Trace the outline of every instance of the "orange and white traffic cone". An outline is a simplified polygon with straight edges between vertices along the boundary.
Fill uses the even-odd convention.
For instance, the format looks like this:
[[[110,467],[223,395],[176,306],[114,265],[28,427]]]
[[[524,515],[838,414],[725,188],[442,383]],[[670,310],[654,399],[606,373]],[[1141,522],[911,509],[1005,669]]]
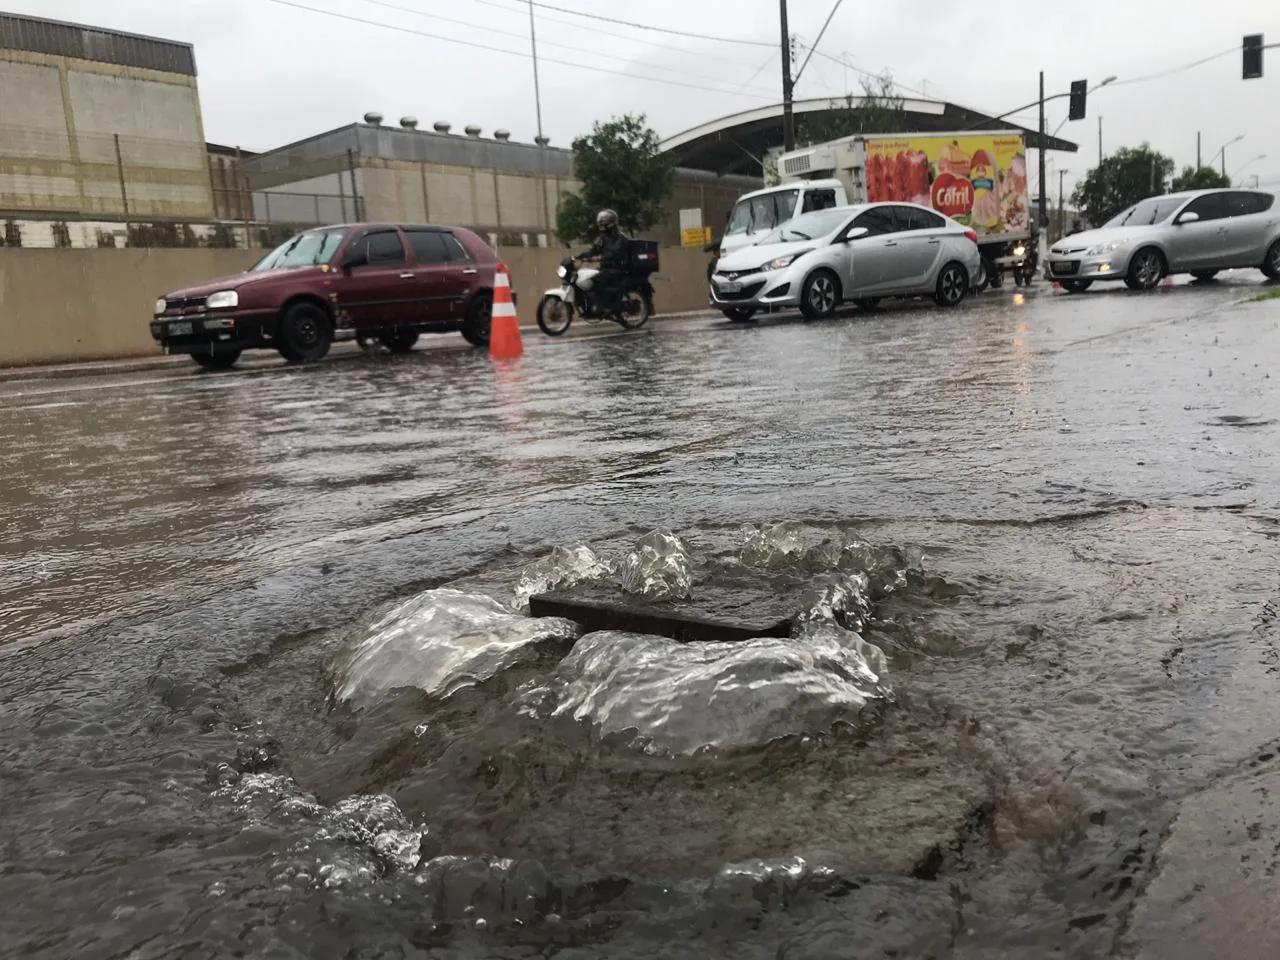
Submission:
[[[500,263],[496,265],[489,345],[491,358],[504,359],[520,357],[523,353],[523,347],[515,304],[512,295],[509,272],[506,264]]]

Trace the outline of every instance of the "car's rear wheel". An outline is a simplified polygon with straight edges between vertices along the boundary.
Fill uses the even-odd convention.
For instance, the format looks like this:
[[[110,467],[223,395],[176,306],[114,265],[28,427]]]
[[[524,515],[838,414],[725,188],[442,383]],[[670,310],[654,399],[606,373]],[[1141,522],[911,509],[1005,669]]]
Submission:
[[[224,371],[230,369],[240,358],[242,352],[239,349],[209,354],[192,354],[192,360],[205,371]]]
[[[964,299],[967,294],[969,285],[967,273],[962,265],[954,261],[945,265],[940,272],[937,281],[935,291],[935,302],[941,307],[953,307],[959,305]]]
[[[800,301],[800,311],[807,319],[820,319],[830,317],[842,300],[842,295],[839,280],[834,273],[825,269],[819,269],[809,276],[803,284]]]
[[[476,347],[485,348],[489,347],[493,299],[491,294],[484,292],[476,295],[473,299],[461,328],[462,337],[470,344]]]
[[[311,303],[298,303],[289,309],[281,320],[278,339],[280,353],[289,363],[302,363],[319,361],[327,354],[332,342],[332,335],[327,314],[321,307]]]
[[[1155,248],[1150,247],[1141,249],[1134,254],[1131,260],[1125,282],[1130,289],[1139,290],[1148,290],[1154,288],[1165,275],[1166,265],[1162,254]]]
[[[1273,280],[1280,280],[1280,240],[1277,240],[1269,249],[1261,269],[1266,276]]]
[[[1062,280],[1060,282],[1064,290],[1072,294],[1086,292],[1092,285],[1092,280]]]
[[[383,333],[378,336],[379,342],[394,354],[410,353],[419,338],[418,332],[410,329],[397,329]]]
[[[1211,281],[1215,279],[1219,271],[1217,270],[1201,270],[1197,271],[1193,271],[1192,274],[1193,278],[1198,281],[1205,282]]]
[[[861,298],[854,301],[856,306],[863,311],[871,311],[876,309],[880,302],[879,298]]]
[[[721,310],[724,316],[732,323],[745,323],[751,321],[755,315],[755,310],[743,307],[728,307]]]

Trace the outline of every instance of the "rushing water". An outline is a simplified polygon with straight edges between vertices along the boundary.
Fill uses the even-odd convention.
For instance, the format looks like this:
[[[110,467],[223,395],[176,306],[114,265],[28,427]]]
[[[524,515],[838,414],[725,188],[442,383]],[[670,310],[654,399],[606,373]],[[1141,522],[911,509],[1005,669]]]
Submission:
[[[533,345],[519,366],[496,368],[471,353],[441,352],[241,375],[0,385],[5,551],[0,569],[0,782],[3,786],[0,954],[42,957],[465,957],[1196,956],[1194,918],[1248,903],[1195,839],[1196,816],[1272,788],[1278,669],[1276,383],[1264,359],[1280,343],[1266,306],[1230,308],[1231,283],[1146,296],[992,298],[954,314],[910,308],[832,324],[678,325],[637,337]],[[691,606],[738,588],[790,606],[792,637],[692,645],[529,617],[529,596],[584,583]],[[1252,884],[1268,884],[1266,813],[1213,844],[1253,858]]]

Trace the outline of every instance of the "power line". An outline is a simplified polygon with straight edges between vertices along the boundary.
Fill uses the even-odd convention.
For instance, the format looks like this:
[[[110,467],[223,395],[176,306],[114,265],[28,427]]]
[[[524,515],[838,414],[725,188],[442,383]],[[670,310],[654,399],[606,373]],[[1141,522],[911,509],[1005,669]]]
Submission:
[[[1185,72],[1202,65],[1239,51],[1239,46],[1234,46],[1222,51],[1187,64],[1146,75],[1114,82],[1109,86],[1120,86],[1146,82]]]
[[[440,35],[309,6],[289,0],[267,0],[278,5],[334,18],[475,49],[532,59],[532,54]],[[702,91],[768,100],[774,99],[754,92],[696,85],[676,80],[648,76],[552,58],[539,57],[539,62],[565,66],[637,80]]]
[[[609,30],[596,26],[592,26],[553,16],[542,14],[539,19],[549,22],[569,26],[582,31],[623,40],[628,42],[667,50],[671,49],[669,44],[656,40],[647,40]],[[527,0],[472,0],[472,2],[508,12],[524,12],[527,8]],[[719,61],[739,67],[746,66],[740,61],[704,52],[699,52],[699,58]]]
[[[693,33],[638,23],[561,7],[535,0],[528,0],[537,8],[563,13],[569,15],[636,29],[692,39],[757,47],[772,47],[776,45],[772,42],[748,40]]]
[[[478,24],[433,13],[429,13],[384,0],[363,0],[367,3],[384,8],[473,29],[483,29],[489,34],[512,37],[523,40],[529,40],[528,34],[505,30],[500,30],[486,25],[482,27]],[[544,39],[540,45],[560,48],[597,57],[608,56],[600,51]],[[663,67],[668,72],[699,79],[720,82],[720,78],[677,69]],[[744,84],[742,89],[748,85]]]

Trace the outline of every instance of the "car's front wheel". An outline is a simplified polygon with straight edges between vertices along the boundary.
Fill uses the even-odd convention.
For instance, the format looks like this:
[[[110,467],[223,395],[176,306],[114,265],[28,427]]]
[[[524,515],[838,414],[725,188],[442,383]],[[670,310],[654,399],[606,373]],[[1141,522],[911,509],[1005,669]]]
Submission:
[[[1148,290],[1154,288],[1165,275],[1166,265],[1163,256],[1157,249],[1149,247],[1141,249],[1134,254],[1131,260],[1125,282],[1130,289],[1139,290]]]
[[[196,364],[206,371],[214,372],[227,370],[234,366],[243,352],[237,349],[209,354],[192,354],[192,358]]]
[[[1280,280],[1280,240],[1277,240],[1269,249],[1261,269],[1266,276],[1273,280]]]
[[[834,273],[825,269],[819,269],[809,276],[803,284],[800,301],[801,312],[807,319],[820,319],[830,317],[835,311],[842,299],[842,295],[839,280]]]
[[[935,300],[938,305],[944,307],[953,307],[959,305],[964,299],[968,291],[969,283],[967,273],[962,265],[954,261],[945,265],[940,272],[937,280],[935,292]]]
[[[302,363],[318,361],[328,353],[332,340],[328,316],[322,308],[312,303],[299,303],[290,308],[281,320],[278,339],[280,353],[289,363]]]

